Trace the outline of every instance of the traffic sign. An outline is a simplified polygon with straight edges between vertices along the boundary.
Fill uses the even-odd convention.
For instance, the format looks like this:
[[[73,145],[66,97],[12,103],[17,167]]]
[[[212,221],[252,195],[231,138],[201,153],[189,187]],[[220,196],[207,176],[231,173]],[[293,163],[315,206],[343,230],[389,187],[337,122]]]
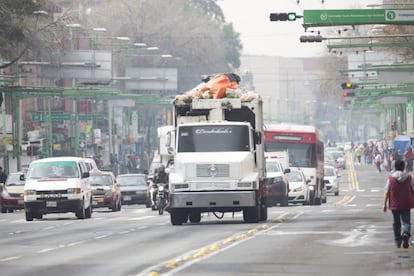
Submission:
[[[397,24],[414,25],[414,9],[348,9],[346,10],[304,10],[303,16],[304,20],[303,25],[305,29],[309,27],[325,27],[345,25],[379,24]]]
[[[78,114],[76,118],[80,121],[89,121],[93,120],[100,121],[104,118],[102,114]],[[66,121],[71,119],[71,114],[69,113],[51,113],[51,121]],[[33,113],[32,116],[32,121],[46,121],[47,119],[48,114],[46,113]]]

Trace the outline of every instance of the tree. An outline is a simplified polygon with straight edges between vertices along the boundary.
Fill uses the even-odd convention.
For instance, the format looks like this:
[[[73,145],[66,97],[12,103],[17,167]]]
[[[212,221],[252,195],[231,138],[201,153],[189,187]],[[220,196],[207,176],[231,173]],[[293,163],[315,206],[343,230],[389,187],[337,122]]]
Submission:
[[[136,42],[144,42],[150,46],[156,46],[160,48],[163,54],[170,54],[181,59],[175,63],[179,70],[179,90],[189,90],[201,81],[201,75],[218,73],[235,69],[240,65],[240,59],[241,43],[238,35],[231,26],[223,23],[224,17],[220,7],[216,4],[215,0],[206,1],[190,0],[177,0],[173,1],[155,0],[113,0],[106,4],[93,6],[89,15],[85,20],[85,25],[105,27],[110,35],[118,35],[128,36]],[[165,60],[147,59],[143,57],[138,62],[142,65],[148,64],[159,65],[164,61],[164,66],[168,65]]]

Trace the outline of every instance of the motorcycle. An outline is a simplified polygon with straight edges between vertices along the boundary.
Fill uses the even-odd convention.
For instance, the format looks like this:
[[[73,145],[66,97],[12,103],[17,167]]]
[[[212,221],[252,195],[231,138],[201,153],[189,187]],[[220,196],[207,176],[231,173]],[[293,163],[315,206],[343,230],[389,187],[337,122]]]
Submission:
[[[165,208],[168,204],[168,191],[167,184],[161,183],[159,183],[158,186],[157,199],[157,203],[158,211],[159,215],[163,215],[164,210]]]

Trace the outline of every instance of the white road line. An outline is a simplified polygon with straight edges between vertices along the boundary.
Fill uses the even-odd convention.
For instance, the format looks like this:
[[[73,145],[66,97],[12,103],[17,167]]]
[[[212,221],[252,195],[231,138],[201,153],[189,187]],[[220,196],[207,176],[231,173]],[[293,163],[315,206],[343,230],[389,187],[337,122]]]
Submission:
[[[132,220],[130,221],[138,220],[142,220],[150,218],[154,218],[156,216],[142,216],[144,217],[129,218],[126,220]]]
[[[81,241],[70,243],[66,246],[73,246],[78,245],[86,242],[83,240]]]
[[[112,233],[109,233],[107,234],[95,237],[94,239],[100,239],[108,237],[112,235]]]
[[[5,262],[13,260],[19,259],[22,257],[20,256],[11,256],[13,257],[9,257],[2,259],[0,259],[0,262]]]
[[[43,249],[36,252],[37,253],[41,253],[39,254],[48,252],[58,249],[56,248],[45,248],[47,249]]]

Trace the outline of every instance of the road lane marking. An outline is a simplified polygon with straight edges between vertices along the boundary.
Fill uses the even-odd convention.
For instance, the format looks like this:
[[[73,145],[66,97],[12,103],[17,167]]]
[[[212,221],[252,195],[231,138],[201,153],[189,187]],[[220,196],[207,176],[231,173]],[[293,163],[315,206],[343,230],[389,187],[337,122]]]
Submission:
[[[189,251],[171,260],[152,266],[136,275],[173,275],[197,262],[211,257],[223,251],[238,245],[243,242],[251,239],[257,235],[262,235],[271,230],[280,226],[286,218],[290,220],[296,219],[305,212],[290,213],[292,212],[284,212],[273,220],[272,221],[278,223],[270,227],[269,227],[268,222],[241,233],[236,233],[229,237],[213,243],[204,247],[194,250]]]
[[[144,217],[129,218],[126,220],[133,221],[138,220],[142,220],[150,218],[154,218],[156,216],[142,216]]]
[[[5,262],[14,260],[19,259],[23,256],[10,256],[12,257],[9,257],[1,259],[0,258],[0,262]]]
[[[47,248],[40,250],[35,253],[39,253],[39,254],[48,252],[58,249],[56,248]]]

